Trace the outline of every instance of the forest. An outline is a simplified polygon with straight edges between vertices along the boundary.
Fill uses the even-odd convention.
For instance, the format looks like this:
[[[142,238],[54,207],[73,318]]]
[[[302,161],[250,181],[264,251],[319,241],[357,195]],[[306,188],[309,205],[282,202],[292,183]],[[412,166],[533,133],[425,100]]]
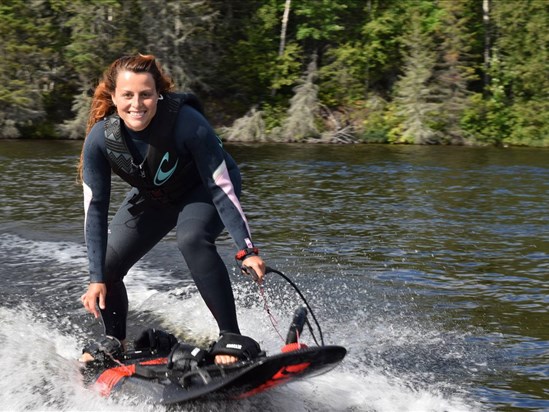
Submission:
[[[0,0],[0,138],[83,139],[91,93],[102,73],[115,58],[131,53],[154,54],[173,78],[179,90],[196,94],[205,105],[207,117],[225,141],[260,142],[366,143],[519,146],[549,147],[549,72],[548,68],[549,0],[86,0]]]

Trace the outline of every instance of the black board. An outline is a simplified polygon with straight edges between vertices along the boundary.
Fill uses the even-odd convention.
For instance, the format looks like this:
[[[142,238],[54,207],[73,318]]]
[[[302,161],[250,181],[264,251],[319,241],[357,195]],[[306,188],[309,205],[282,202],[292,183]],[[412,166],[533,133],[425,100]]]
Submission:
[[[109,393],[123,395],[135,396],[150,403],[173,404],[197,400],[209,401],[227,399],[239,399],[249,397],[265,391],[271,388],[297,380],[319,375],[328,372],[340,363],[346,355],[346,350],[343,346],[318,346],[286,352],[228,366],[211,365],[195,369],[185,375],[184,380],[180,380],[183,386],[167,379],[153,379],[135,374],[118,378],[114,384],[109,388]],[[139,367],[142,373],[144,367],[161,372],[165,365],[144,365],[140,363]],[[104,383],[109,379],[97,379]],[[106,375],[100,374],[99,378]]]

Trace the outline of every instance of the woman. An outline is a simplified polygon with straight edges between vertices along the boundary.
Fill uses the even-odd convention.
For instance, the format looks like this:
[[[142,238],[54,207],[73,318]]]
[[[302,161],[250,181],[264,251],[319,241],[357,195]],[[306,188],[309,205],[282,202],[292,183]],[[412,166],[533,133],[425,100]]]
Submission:
[[[90,281],[87,291],[81,298],[84,307],[97,318],[101,314],[107,335],[125,343],[128,300],[123,280],[129,269],[169,232],[175,227],[178,245],[201,295],[217,322],[220,332],[215,361],[224,364],[235,362],[241,353],[229,350],[253,339],[240,336],[233,294],[227,269],[215,247],[215,240],[226,226],[238,249],[236,257],[246,267],[253,269],[261,282],[266,266],[252,242],[247,222],[238,199],[241,189],[240,173],[233,159],[225,152],[219,139],[201,113],[199,103],[189,95],[172,94],[173,84],[152,55],[134,55],[120,58],[110,65],[94,93],[88,124],[87,136],[84,143],[79,168],[84,190],[85,232],[89,263]],[[111,170],[133,186],[109,226],[107,222],[111,184]],[[92,356],[85,353],[81,361],[92,360]]]

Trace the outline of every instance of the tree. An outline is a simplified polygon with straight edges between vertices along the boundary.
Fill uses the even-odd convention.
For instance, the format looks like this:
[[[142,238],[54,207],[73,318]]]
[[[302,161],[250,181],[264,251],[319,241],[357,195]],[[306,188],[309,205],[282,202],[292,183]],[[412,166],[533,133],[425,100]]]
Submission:
[[[275,92],[292,85],[299,79],[301,65],[300,61],[302,50],[298,44],[286,37],[283,52],[279,57],[280,16],[285,12],[276,0],[262,2],[254,9],[241,12],[237,20],[240,24],[240,30],[235,35],[232,44],[227,44],[227,52],[220,65],[228,69],[224,74],[226,81],[226,93],[232,94],[233,98],[241,99],[250,106],[258,105]]]
[[[263,113],[254,107],[244,116],[236,120],[232,126],[233,127],[223,129],[223,136],[226,141],[255,142],[267,141],[265,125],[263,118]]]
[[[213,33],[219,14],[209,1],[193,0],[139,0],[140,6],[145,12],[140,23],[145,40],[143,50],[156,56],[171,75],[177,87],[182,90],[191,90],[196,87],[206,91],[212,90],[207,79],[214,77],[219,60],[218,53],[213,41]]]
[[[44,96],[54,91],[56,86],[55,82],[57,63],[60,59],[59,51],[61,39],[61,35],[53,29],[56,17],[47,1],[32,0],[26,3],[15,0],[3,0],[0,6],[0,39],[0,53],[2,57],[0,68],[0,136],[9,138],[20,137],[23,131],[29,138],[40,123],[44,123],[47,114],[44,102]],[[51,134],[51,130],[45,133]]]
[[[289,17],[291,6],[291,0],[285,0],[284,12],[283,14],[281,28],[280,43],[278,56],[280,57],[283,55],[285,47],[286,40],[287,28]]]
[[[405,2],[392,0],[379,1],[374,0],[359,3],[349,2],[347,12],[352,14],[353,19],[346,18],[346,36],[336,42],[325,52],[324,63],[319,69],[319,97],[326,106],[325,111],[329,113],[327,121],[331,124],[335,124],[334,130],[350,130],[355,135],[352,139],[345,132],[344,141],[361,139],[365,141],[386,142],[387,126],[384,114],[392,88],[402,67],[402,34],[409,18]]]
[[[438,143],[438,134],[433,127],[436,112],[435,95],[432,83],[436,60],[432,38],[422,26],[422,18],[417,10],[412,13],[410,24],[410,31],[406,33],[403,41],[407,48],[404,58],[404,72],[395,85],[395,92],[396,96],[393,103],[397,124],[391,132],[390,141],[397,143],[412,143],[421,144]]]
[[[491,64],[490,65],[491,55],[491,48],[492,44],[491,27],[490,17],[491,1],[489,0],[483,0],[482,7],[482,11],[484,34],[484,50],[483,54],[484,64],[484,71],[483,79],[485,88],[488,88],[490,83],[489,73]]]
[[[105,68],[120,55],[139,52],[155,54],[174,79],[179,88],[195,92],[205,99],[209,117],[220,127],[255,108],[253,119],[260,113],[266,132],[282,140],[292,139],[288,123],[303,108],[310,107],[308,131],[296,133],[300,140],[314,136],[315,141],[345,141],[468,144],[548,145],[549,69],[547,63],[549,2],[534,0],[511,1],[473,0],[304,0],[297,2],[287,0],[31,0],[0,0],[0,54],[0,136],[81,137],[88,108],[89,93]],[[315,56],[317,68],[314,81],[306,80],[310,56]]]
[[[435,73],[435,93],[437,97],[437,118],[438,128],[441,132],[439,142],[453,144],[464,144],[467,139],[460,123],[463,113],[467,109],[469,102],[468,97],[470,93],[467,87],[467,81],[474,78],[474,71],[467,63],[469,57],[468,53],[470,49],[471,37],[466,29],[468,21],[464,15],[463,2],[459,0],[447,0],[440,3],[441,11],[440,24],[438,32],[440,38],[439,55]]]
[[[316,61],[316,56],[313,56],[312,61],[309,66],[305,80],[294,89],[295,93],[291,99],[287,118],[284,120],[281,132],[281,136],[284,141],[293,142],[300,142],[319,137],[319,132],[316,123],[319,103],[317,97],[318,93],[318,89],[314,82],[317,74]]]
[[[134,53],[141,49],[143,44],[138,21],[141,15],[141,10],[132,2],[124,2],[120,3],[116,0],[59,0],[59,10],[68,16],[63,28],[70,33],[70,41],[66,47],[64,55],[67,63],[66,76],[66,81],[73,85],[75,92],[72,103],[72,117],[66,120],[59,128],[64,137],[75,138],[83,138],[89,109],[90,100],[88,94],[95,86],[103,71],[116,59],[126,54]]]
[[[514,2],[497,2],[492,5],[493,19],[497,34],[492,51],[501,63],[491,71],[491,77],[496,78],[503,86],[511,109],[512,119],[509,123],[509,131],[503,142],[519,145],[546,145],[549,126],[548,110],[549,86],[549,34],[547,27],[549,12],[549,3],[543,1],[525,0],[518,8]]]

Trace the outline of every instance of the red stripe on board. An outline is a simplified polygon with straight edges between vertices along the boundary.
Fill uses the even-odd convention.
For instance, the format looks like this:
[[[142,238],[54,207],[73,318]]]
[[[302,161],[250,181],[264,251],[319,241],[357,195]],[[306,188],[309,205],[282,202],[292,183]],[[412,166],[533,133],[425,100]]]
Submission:
[[[108,369],[100,375],[95,383],[95,385],[98,389],[101,395],[106,397],[110,395],[111,391],[114,387],[121,379],[125,377],[132,376],[135,372],[135,365],[131,365],[127,366],[123,365],[125,366],[121,366]]]
[[[305,362],[300,364],[285,366],[280,369],[267,381],[263,384],[247,392],[237,396],[236,399],[240,399],[248,397],[264,391],[270,388],[274,387],[283,383],[289,379],[294,375],[298,375],[310,366],[312,364],[309,362]]]
[[[120,381],[123,378],[131,376],[135,374],[135,364],[133,365],[123,365],[105,370],[98,378],[95,383],[95,385],[98,389],[101,395],[107,397],[109,396],[112,390]],[[167,363],[167,358],[158,358],[138,363],[141,365],[158,365]]]

